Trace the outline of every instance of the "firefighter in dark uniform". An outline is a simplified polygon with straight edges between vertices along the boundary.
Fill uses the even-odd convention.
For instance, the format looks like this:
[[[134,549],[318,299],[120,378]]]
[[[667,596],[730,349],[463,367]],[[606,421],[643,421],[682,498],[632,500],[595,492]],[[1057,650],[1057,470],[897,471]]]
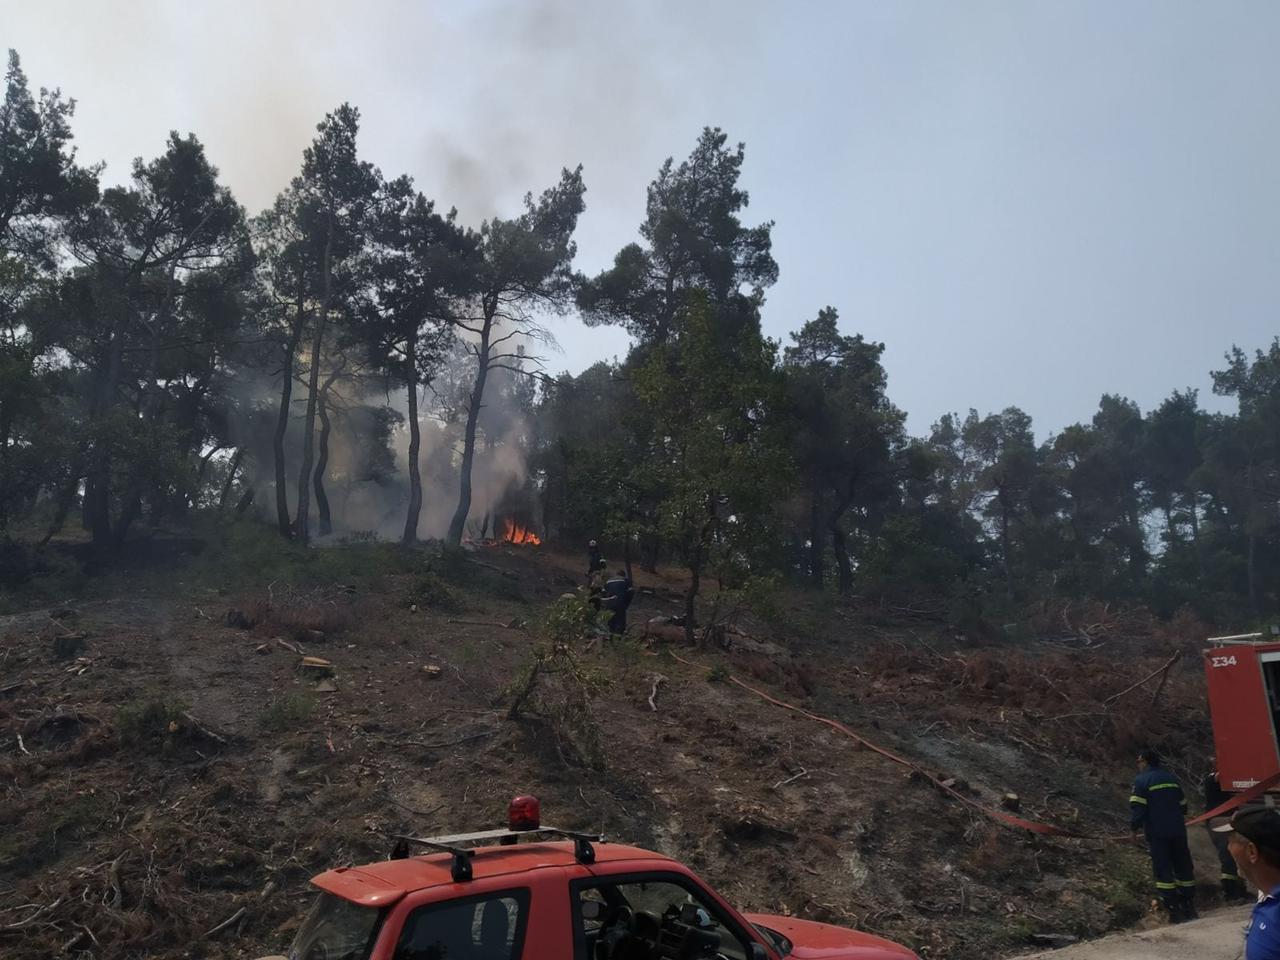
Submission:
[[[618,635],[626,633],[626,615],[635,593],[632,582],[621,568],[616,574],[605,583],[603,591],[602,605],[611,612],[608,628],[611,634]]]
[[[588,545],[588,562],[587,581],[590,586],[595,575],[605,569],[606,562],[601,553],[600,549],[596,540],[592,539]]]
[[[1224,900],[1229,903],[1247,899],[1247,892],[1236,863],[1228,848],[1229,833],[1214,830],[1219,826],[1228,822],[1228,814],[1206,822],[1206,828],[1219,856],[1221,869],[1220,880]],[[1232,796],[1222,789],[1217,770],[1206,775],[1202,782],[1202,789],[1206,812],[1215,808],[1230,800]],[[1216,763],[1216,758],[1210,757],[1210,763]]]
[[[1150,854],[1157,889],[1163,905],[1174,923],[1196,919],[1194,869],[1189,849],[1185,820],[1187,801],[1175,776],[1164,768],[1156,750],[1145,750],[1138,758],[1138,773],[1130,799],[1132,829],[1136,837],[1139,830],[1144,833]]]

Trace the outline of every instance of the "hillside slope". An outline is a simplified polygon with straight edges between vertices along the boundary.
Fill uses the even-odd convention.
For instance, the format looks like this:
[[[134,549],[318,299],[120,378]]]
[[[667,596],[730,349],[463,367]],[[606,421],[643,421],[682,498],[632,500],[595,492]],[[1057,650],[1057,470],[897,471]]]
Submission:
[[[726,644],[698,651],[634,635],[550,660],[514,719],[509,690],[527,676],[540,622],[553,602],[581,585],[580,561],[543,548],[488,546],[463,557],[358,543],[304,554],[243,530],[215,549],[113,573],[54,603],[0,619],[0,949],[7,957],[235,957],[282,949],[306,904],[308,876],[334,864],[386,857],[393,832],[439,833],[490,826],[502,818],[504,797],[536,792],[549,819],[656,848],[683,859],[739,906],[852,925],[903,941],[925,956],[968,958],[1024,952],[1040,934],[1090,936],[1141,920],[1151,902],[1144,855],[1133,844],[1044,838],[1007,829],[940,791],[924,777],[727,680],[733,675],[779,698],[841,721],[991,806],[1016,792],[1024,815],[1088,832],[1123,833],[1133,749],[1153,739],[1170,749],[1188,778],[1209,745],[1197,657],[1187,655],[1159,680],[1104,702],[1200,639],[1145,624],[1079,651],[1069,643],[967,639],[945,623],[798,593],[776,600],[768,622],[748,615]],[[640,574],[633,624],[678,610],[680,576]],[[1217,865],[1197,833],[1206,902],[1212,898]],[[330,661],[331,678],[299,667],[302,653]]]

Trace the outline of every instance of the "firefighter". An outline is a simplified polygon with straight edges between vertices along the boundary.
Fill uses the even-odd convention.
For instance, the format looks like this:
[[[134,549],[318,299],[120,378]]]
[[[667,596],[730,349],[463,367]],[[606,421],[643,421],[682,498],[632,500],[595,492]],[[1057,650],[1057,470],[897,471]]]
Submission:
[[[611,613],[608,627],[611,634],[620,635],[626,631],[626,613],[634,597],[635,591],[631,581],[624,570],[620,569],[605,583],[602,603]]]
[[[606,561],[601,554],[597,541],[593,539],[588,544],[588,562],[587,581],[590,586],[596,573],[605,570]]]
[[[1240,873],[1260,890],[1260,897],[1253,910],[1245,941],[1244,960],[1280,960],[1280,814],[1274,808],[1260,805],[1253,805],[1237,810],[1229,823],[1214,829],[1227,836],[1229,849],[1239,868]]]
[[[1220,880],[1224,900],[1229,903],[1247,899],[1247,892],[1236,863],[1228,848],[1229,832],[1217,829],[1226,821],[1225,816],[1213,818],[1206,825],[1210,838],[1219,855],[1221,871]],[[1230,795],[1222,789],[1218,772],[1214,770],[1205,776],[1202,782],[1202,789],[1206,811],[1214,809],[1231,799]],[[1211,757],[1210,762],[1216,765],[1216,757]]]
[[[1198,918],[1194,902],[1195,887],[1194,870],[1189,848],[1185,820],[1187,801],[1176,778],[1163,767],[1158,752],[1145,749],[1137,760],[1138,772],[1130,799],[1132,829],[1136,840],[1140,829],[1144,834],[1151,858],[1157,891],[1171,921],[1177,923]]]

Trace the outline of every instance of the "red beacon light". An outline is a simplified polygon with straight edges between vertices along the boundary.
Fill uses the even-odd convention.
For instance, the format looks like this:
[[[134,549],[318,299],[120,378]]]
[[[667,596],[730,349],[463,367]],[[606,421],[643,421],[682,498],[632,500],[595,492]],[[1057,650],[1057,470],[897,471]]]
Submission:
[[[511,800],[508,813],[509,819],[508,827],[512,831],[528,831],[540,829],[540,802],[536,797],[528,795],[521,795]]]

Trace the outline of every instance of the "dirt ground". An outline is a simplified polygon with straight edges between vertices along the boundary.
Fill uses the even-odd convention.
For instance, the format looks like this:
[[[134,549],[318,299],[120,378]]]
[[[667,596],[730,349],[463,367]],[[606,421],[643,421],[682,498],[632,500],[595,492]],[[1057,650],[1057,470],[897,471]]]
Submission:
[[[1142,920],[1151,895],[1143,853],[1130,843],[1039,838],[1000,827],[918,776],[814,722],[771,705],[726,680],[730,674],[849,725],[991,805],[1016,792],[1023,816],[1092,832],[1123,833],[1134,746],[1154,740],[1169,746],[1185,779],[1198,774],[1208,742],[1198,661],[1192,655],[1153,682],[1109,706],[1105,701],[1200,639],[1151,626],[1113,637],[1035,641],[966,637],[944,620],[784,593],[768,613],[742,616],[743,633],[701,650],[641,636],[636,624],[679,610],[679,573],[641,574],[629,638],[572,653],[572,669],[548,681],[513,720],[507,690],[527,674],[539,621],[553,601],[581,585],[581,558],[535,547],[495,546],[450,559],[358,545],[279,562],[265,552],[230,567],[200,555],[118,575],[0,622],[0,953],[9,958],[225,958],[283,951],[309,898],[307,878],[331,865],[385,858],[393,832],[440,833],[487,828],[501,821],[507,796],[537,793],[546,818],[676,855],[739,906],[854,926],[904,942],[925,957],[975,958],[1023,953],[1045,934],[1091,937]],[[1213,903],[1216,865],[1206,845],[1197,847],[1205,904]],[[303,654],[329,661],[326,670],[302,667]]]
[[[1243,932],[1249,920],[1249,906],[1217,911],[1194,922],[1133,933],[1113,935],[1091,942],[1052,951],[1026,955],[1022,960],[1239,960],[1243,952]]]

